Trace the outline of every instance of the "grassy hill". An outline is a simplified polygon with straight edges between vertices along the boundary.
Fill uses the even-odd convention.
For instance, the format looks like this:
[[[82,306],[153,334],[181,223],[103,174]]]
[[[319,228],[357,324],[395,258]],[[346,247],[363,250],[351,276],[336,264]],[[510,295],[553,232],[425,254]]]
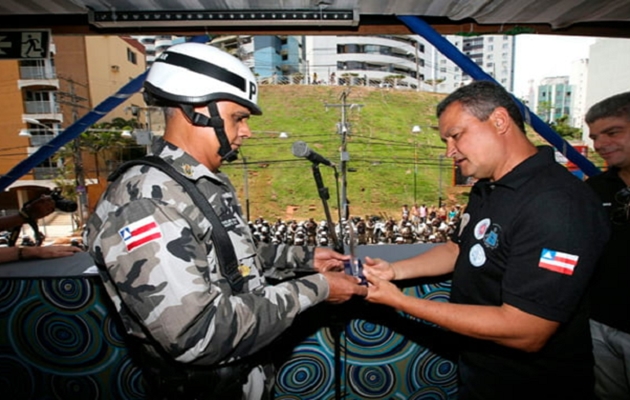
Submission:
[[[413,205],[415,198],[419,204],[437,204],[440,191],[447,204],[465,201],[465,197],[457,193],[468,192],[466,188],[452,188],[452,163],[450,159],[439,159],[445,150],[436,130],[435,106],[445,96],[433,93],[358,87],[278,85],[263,85],[260,89],[260,102],[265,115],[251,118],[251,125],[254,135],[243,147],[239,160],[222,168],[232,179],[244,207],[249,198],[250,217],[281,218],[324,218],[324,211],[312,173],[310,161],[291,155],[292,144],[299,140],[306,142],[310,148],[337,164],[337,178],[333,169],[323,166],[320,169],[324,184],[329,190],[330,198],[328,202],[334,220],[337,213],[337,182],[341,185],[342,173],[339,165],[342,136],[338,134],[336,124],[341,121],[342,94],[346,91],[346,103],[353,106],[345,109],[350,128],[346,149],[349,155],[347,178],[347,192],[351,215],[384,214],[400,217],[400,209],[403,204]],[[421,126],[422,132],[414,134],[411,129],[415,125]],[[279,139],[280,132],[286,132],[289,138]]]

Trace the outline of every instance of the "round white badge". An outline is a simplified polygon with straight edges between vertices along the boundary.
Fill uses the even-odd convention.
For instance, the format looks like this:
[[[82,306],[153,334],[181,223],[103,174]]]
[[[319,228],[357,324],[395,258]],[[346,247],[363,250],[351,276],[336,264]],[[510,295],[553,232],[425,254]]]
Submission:
[[[477,223],[474,229],[474,237],[479,240],[481,240],[484,236],[487,230],[491,223],[490,219],[488,218],[484,218],[486,219],[483,219]]]
[[[471,264],[475,267],[479,267],[486,263],[486,257],[485,252],[482,246],[478,243],[473,246],[470,250],[469,255],[469,260]]]

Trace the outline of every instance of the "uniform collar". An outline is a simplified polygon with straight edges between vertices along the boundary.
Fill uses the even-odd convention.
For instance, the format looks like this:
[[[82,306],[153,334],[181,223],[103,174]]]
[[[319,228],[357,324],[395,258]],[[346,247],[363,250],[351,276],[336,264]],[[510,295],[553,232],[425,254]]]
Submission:
[[[180,173],[192,181],[196,181],[203,177],[210,179],[218,183],[225,184],[226,176],[221,173],[214,173],[183,150],[175,145],[166,141],[161,137],[157,137],[152,145],[152,149],[153,153],[166,161],[170,164]]]

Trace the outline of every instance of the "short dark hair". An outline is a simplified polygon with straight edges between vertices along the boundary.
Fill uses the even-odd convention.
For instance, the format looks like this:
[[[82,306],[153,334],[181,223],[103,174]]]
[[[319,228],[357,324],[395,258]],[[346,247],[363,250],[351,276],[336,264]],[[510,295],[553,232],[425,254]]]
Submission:
[[[617,116],[618,117],[625,117],[630,120],[630,92],[625,92],[607,98],[591,106],[587,112],[585,117],[585,121],[590,124],[600,119],[604,118]]]
[[[523,118],[520,110],[512,96],[500,85],[490,81],[478,80],[458,89],[454,92],[450,94],[439,103],[437,107],[437,117],[439,118],[446,108],[453,103],[457,102],[461,103],[463,108],[465,109],[481,121],[486,121],[494,110],[498,107],[502,107],[506,109],[510,117],[523,133],[525,133],[525,127]]]

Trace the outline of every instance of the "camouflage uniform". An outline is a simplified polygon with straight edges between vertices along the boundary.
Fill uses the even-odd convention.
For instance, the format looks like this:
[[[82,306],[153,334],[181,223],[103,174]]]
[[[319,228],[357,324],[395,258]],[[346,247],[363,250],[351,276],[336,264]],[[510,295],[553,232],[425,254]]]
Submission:
[[[161,171],[145,166],[132,167],[109,187],[88,222],[85,236],[91,253],[100,269],[106,289],[121,315],[127,332],[139,338],[146,338],[139,323],[143,324],[166,352],[179,362],[201,365],[216,365],[240,359],[265,347],[291,325],[297,314],[326,299],[330,290],[324,276],[316,273],[272,286],[265,282],[270,277],[280,279],[291,278],[293,267],[312,268],[313,249],[304,247],[268,246],[257,249],[229,179],[222,173],[213,173],[182,150],[158,138],[153,145],[153,153],[164,159],[195,184],[207,198],[228,232],[240,265],[239,270],[246,280],[244,293],[234,293],[218,267],[216,255],[211,238],[212,227],[182,188]],[[270,370],[257,367],[250,372],[250,382],[261,387],[266,380],[268,387]]]

